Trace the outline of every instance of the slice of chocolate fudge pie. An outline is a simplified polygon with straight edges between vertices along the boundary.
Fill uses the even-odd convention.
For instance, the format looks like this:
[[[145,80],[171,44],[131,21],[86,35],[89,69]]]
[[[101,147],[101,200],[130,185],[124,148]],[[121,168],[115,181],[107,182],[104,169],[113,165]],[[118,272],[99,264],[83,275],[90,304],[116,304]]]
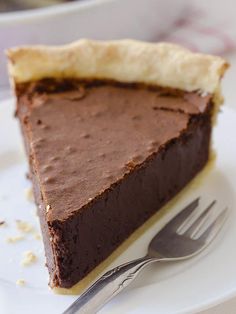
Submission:
[[[9,71],[17,101],[17,113],[23,134],[43,236],[51,287],[71,287],[111,254],[134,231],[171,199],[205,166],[209,158],[210,143],[213,118],[221,101],[220,88],[220,81],[228,64],[221,57],[193,53],[188,50],[172,44],[164,43],[147,43],[130,40],[104,42],[85,40],[81,40],[70,45],[58,47],[33,46],[15,48],[8,51]]]

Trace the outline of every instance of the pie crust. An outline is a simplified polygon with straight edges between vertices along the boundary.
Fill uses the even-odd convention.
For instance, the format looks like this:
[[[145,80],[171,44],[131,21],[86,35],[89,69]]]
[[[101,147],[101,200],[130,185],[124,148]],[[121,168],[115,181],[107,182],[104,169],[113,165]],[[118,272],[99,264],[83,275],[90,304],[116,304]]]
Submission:
[[[189,91],[194,91],[199,90],[202,92],[214,94],[218,92],[220,80],[228,66],[227,62],[220,57],[192,52],[180,46],[168,43],[147,43],[128,39],[113,41],[96,41],[83,39],[68,45],[62,46],[28,46],[10,49],[6,52],[9,60],[9,73],[14,84],[19,83],[23,83],[48,78],[58,78],[95,79],[114,80],[119,82],[130,83],[134,82]]]

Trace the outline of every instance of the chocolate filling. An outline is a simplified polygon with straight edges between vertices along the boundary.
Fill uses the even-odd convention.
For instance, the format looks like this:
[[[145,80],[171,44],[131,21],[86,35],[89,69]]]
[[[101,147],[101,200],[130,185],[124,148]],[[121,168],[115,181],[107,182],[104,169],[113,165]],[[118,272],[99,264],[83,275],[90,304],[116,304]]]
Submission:
[[[110,82],[91,82],[70,80],[56,81],[47,79],[39,82],[17,86],[18,104],[17,112],[20,119],[30,163],[35,195],[42,228],[48,266],[51,279],[50,286],[71,287],[108,256],[137,228],[177,193],[201,170],[208,160],[211,128],[211,115],[212,107],[210,95],[202,97],[196,93],[185,93],[181,91],[151,87],[138,84],[125,84]]]

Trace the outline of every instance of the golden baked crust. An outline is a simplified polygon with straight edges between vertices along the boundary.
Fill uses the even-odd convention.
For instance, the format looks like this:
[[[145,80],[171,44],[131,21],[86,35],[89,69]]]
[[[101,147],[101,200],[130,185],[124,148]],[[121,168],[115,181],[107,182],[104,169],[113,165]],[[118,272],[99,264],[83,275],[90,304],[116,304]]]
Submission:
[[[186,49],[176,45],[168,43],[148,43],[131,40],[103,41],[95,41],[83,39],[68,45],[62,46],[28,46],[9,49],[7,52],[9,63],[9,73],[14,84],[33,81],[45,78],[67,78],[90,79],[105,79],[128,83],[137,82],[165,87],[175,88],[187,91],[193,91],[198,90],[209,93],[216,93],[219,87],[220,80],[228,66],[227,62],[222,58],[215,56],[193,53]]]

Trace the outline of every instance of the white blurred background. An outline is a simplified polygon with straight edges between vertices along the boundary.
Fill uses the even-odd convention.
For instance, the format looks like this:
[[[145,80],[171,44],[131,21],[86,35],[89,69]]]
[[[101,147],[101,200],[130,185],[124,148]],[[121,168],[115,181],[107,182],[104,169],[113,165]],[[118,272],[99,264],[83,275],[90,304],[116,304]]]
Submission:
[[[84,37],[100,39],[132,38],[151,41],[167,41],[176,42],[195,50],[204,52],[224,55],[231,58],[236,48],[236,21],[235,16],[236,4],[235,0],[116,0],[80,0],[76,1],[62,0],[0,0],[0,90],[8,88],[8,81],[6,67],[6,59],[4,55],[4,50],[9,47],[25,44],[63,44]]]

